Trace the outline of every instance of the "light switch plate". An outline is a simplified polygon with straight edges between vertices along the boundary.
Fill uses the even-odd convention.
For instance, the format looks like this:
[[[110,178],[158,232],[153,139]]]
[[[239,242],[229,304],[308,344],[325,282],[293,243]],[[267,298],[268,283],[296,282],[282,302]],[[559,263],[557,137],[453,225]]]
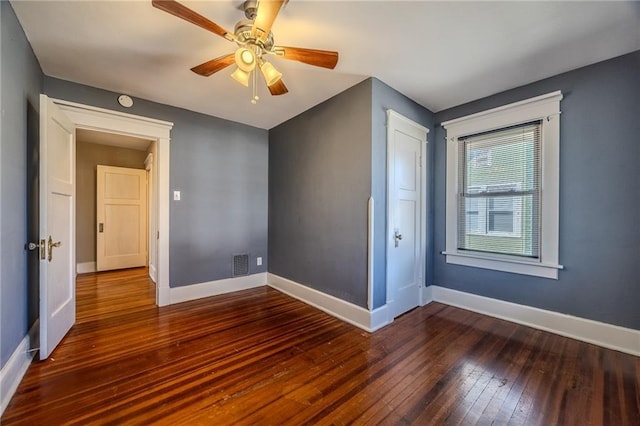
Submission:
[[[181,195],[180,191],[174,191],[173,196],[174,201],[180,201],[181,197]]]
[[[257,266],[261,266],[262,264],[262,257],[257,257]]]

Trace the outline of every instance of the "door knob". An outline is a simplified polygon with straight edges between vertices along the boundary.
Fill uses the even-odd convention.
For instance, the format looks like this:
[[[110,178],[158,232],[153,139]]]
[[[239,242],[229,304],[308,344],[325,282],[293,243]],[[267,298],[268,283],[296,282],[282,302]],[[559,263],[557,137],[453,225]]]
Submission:
[[[396,231],[395,229],[394,235],[394,239],[395,247],[398,247],[399,245],[399,241],[402,240],[402,236],[397,229]]]
[[[48,241],[48,261],[51,262],[52,260],[52,256],[54,246],[56,248],[61,246],[61,241],[53,242],[52,238],[53,237],[49,236]]]
[[[40,259],[44,261],[46,254],[46,239],[45,241],[44,239],[39,242],[30,242],[25,245],[25,248],[31,251],[38,249],[39,249],[40,253]]]

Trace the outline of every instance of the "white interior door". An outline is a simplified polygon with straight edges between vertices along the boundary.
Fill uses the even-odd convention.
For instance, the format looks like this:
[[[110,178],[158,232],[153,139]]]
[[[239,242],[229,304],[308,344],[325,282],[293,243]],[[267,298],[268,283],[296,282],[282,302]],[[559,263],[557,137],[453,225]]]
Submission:
[[[145,266],[147,261],[147,172],[143,169],[134,169],[97,165],[97,225],[96,248],[96,269],[100,271]]]
[[[75,149],[75,127],[61,110],[45,95],[40,95],[40,173],[39,202],[40,254],[40,359],[46,359],[69,330],[75,321]]]
[[[387,302],[391,309],[393,318],[419,305],[420,301],[421,287],[423,283],[423,266],[425,262],[422,249],[423,241],[423,181],[422,162],[423,148],[426,142],[426,129],[391,111],[388,115],[388,180],[387,263]]]

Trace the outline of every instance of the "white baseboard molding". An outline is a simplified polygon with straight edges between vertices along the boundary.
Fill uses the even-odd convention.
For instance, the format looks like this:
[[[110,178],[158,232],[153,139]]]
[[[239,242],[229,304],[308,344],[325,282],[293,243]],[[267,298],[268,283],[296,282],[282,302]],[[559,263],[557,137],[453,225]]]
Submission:
[[[172,304],[223,294],[267,285],[267,273],[260,273],[251,275],[225,279],[190,285],[178,287],[173,287],[169,289],[169,303]]]
[[[3,414],[11,399],[15,393],[34,356],[35,352],[29,352],[30,348],[37,344],[37,335],[39,328],[39,321],[37,320],[15,350],[9,359],[0,371],[0,416]]]
[[[426,287],[422,287],[421,290],[421,294],[420,292],[421,297],[420,306],[423,306],[433,301],[433,296],[432,287],[434,286],[430,286]]]
[[[636,330],[555,312],[476,295],[438,286],[430,286],[434,301],[491,316],[589,343],[637,356],[640,356],[640,330]]]
[[[157,283],[156,276],[156,269],[154,265],[150,264],[149,267],[149,275],[151,279],[154,283]]]
[[[79,263],[77,264],[77,268],[76,270],[77,274],[87,273],[91,273],[96,272],[96,263],[95,261],[93,262],[87,262]]]
[[[268,273],[267,278],[268,285],[273,288],[319,309],[333,316],[371,333],[372,332],[383,327],[389,323],[388,316],[388,310],[386,305],[371,311],[343,300],[274,274]]]

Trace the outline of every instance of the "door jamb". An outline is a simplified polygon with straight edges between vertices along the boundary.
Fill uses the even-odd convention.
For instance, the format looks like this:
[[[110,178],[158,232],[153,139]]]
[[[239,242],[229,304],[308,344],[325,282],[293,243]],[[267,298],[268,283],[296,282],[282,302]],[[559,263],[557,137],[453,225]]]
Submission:
[[[74,124],[78,128],[105,132],[148,139],[155,141],[157,145],[157,156],[154,160],[157,177],[154,184],[154,192],[157,202],[157,228],[159,233],[157,241],[156,275],[156,305],[163,306],[170,304],[169,292],[169,198],[170,133],[173,123],[146,117],[129,114],[72,102],[52,98],[53,102],[58,105]]]
[[[390,222],[392,205],[391,200],[391,186],[390,171],[393,169],[392,164],[392,149],[391,145],[392,133],[397,127],[392,125],[393,122],[409,125],[424,133],[424,140],[420,148],[420,195],[421,199],[420,208],[420,249],[419,260],[420,258],[419,277],[420,286],[419,295],[418,306],[424,305],[426,293],[426,235],[426,157],[429,129],[391,109],[387,109],[387,166],[386,171],[387,193],[386,230],[386,251],[385,255],[386,273],[386,304],[388,308],[388,324],[394,320],[392,307],[393,301],[391,292],[389,270],[388,266],[389,262],[391,246],[391,241],[393,241],[393,230]]]

